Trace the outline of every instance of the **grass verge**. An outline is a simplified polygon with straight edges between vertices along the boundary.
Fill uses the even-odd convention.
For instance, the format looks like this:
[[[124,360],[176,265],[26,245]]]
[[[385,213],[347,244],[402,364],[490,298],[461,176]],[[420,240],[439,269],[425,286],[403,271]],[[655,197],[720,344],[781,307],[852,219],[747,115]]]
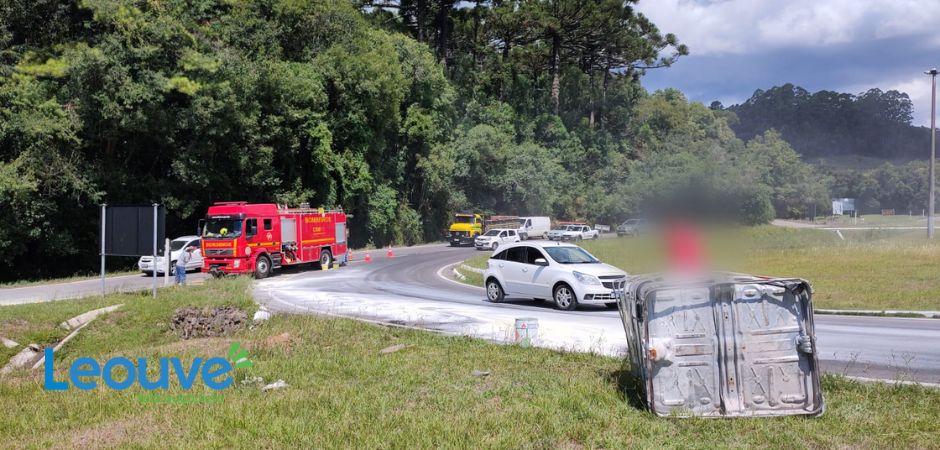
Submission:
[[[0,290],[5,289],[26,287],[34,285],[64,283],[89,280],[94,279],[100,279],[100,273],[98,274],[79,274],[71,276],[58,278],[44,279],[20,280],[0,283]],[[107,278],[138,274],[142,273],[138,270],[122,270],[124,271],[109,272],[105,273]]]
[[[364,324],[350,320],[300,316],[277,316],[254,330],[244,330],[227,337],[181,341],[166,325],[177,307],[230,304],[252,309],[245,280],[214,280],[203,286],[171,290],[155,301],[142,297],[123,295],[101,299],[69,302],[89,309],[103,304],[126,303],[125,309],[93,322],[56,357],[59,370],[81,355],[102,361],[115,355],[194,358],[223,355],[232,340],[249,350],[254,367],[236,370],[236,385],[221,392],[220,400],[207,404],[148,404],[138,402],[139,389],[50,392],[42,389],[41,374],[20,372],[0,380],[0,408],[7,420],[0,421],[0,448],[62,447],[221,448],[295,447],[308,448],[636,448],[713,448],[717,447],[838,448],[933,447],[940,435],[935,422],[940,413],[940,392],[913,386],[865,385],[832,376],[823,381],[828,408],[824,417],[738,420],[670,420],[656,418],[632,404],[633,393],[627,392],[621,361],[613,358],[502,345],[466,338]],[[60,304],[0,307],[2,317],[52,327],[68,314]],[[269,393],[237,381],[255,376],[286,380],[290,387]],[[400,343],[408,347],[385,355],[379,350]],[[490,376],[473,377],[473,370],[489,371]],[[194,396],[210,393],[198,386],[192,392]],[[184,394],[173,382],[169,394]]]
[[[483,286],[483,280],[482,273],[477,272],[472,270],[468,270],[465,266],[475,269],[484,270],[486,266],[489,256],[492,252],[484,252],[466,260],[462,263],[454,266],[454,270],[461,274],[464,278],[454,278],[458,281],[473,286]],[[450,274],[445,275],[450,276]]]
[[[808,278],[815,288],[814,305],[820,309],[901,310],[940,310],[940,255],[940,244],[926,241],[919,230],[844,230],[841,237],[833,231],[762,226],[711,231],[706,233],[708,252],[717,267],[726,270],[762,275]],[[635,238],[628,237],[579,243],[603,261],[621,268],[630,273],[645,273],[659,270],[664,266],[662,245],[658,237],[647,235]],[[489,255],[477,255],[464,262],[474,267],[483,267]],[[482,280],[469,278],[463,282],[480,286]]]

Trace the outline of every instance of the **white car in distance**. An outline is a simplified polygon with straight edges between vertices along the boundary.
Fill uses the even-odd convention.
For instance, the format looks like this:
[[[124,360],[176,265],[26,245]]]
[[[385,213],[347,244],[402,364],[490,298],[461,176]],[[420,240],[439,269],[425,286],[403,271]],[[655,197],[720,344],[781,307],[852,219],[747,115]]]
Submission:
[[[488,261],[488,266],[483,275],[484,285],[488,300],[495,303],[501,302],[506,298],[552,299],[558,309],[573,310],[582,304],[600,304],[616,308],[617,301],[625,288],[628,274],[620,269],[601,262],[587,251],[574,244],[540,241],[512,244],[494,253]]]
[[[598,239],[600,231],[592,229],[589,225],[569,225],[567,230],[562,233],[559,240],[566,241],[577,241],[585,239]]]
[[[499,228],[489,230],[485,233],[476,237],[474,243],[477,250],[494,250],[503,245],[511,243],[520,242],[521,239],[516,230]]]
[[[203,260],[201,252],[201,241],[199,236],[184,236],[175,239],[170,242],[170,275],[174,275],[176,262],[181,253],[189,246],[195,246],[190,262],[186,266],[187,271],[200,270],[203,264]],[[159,254],[156,259],[156,265],[152,256],[143,256],[138,259],[138,267],[140,271],[151,276],[154,270],[154,264],[159,275],[165,272],[166,263],[163,254]]]
[[[555,229],[548,231],[548,240],[561,240],[562,235],[566,232],[571,228],[575,227],[575,225],[562,225]]]

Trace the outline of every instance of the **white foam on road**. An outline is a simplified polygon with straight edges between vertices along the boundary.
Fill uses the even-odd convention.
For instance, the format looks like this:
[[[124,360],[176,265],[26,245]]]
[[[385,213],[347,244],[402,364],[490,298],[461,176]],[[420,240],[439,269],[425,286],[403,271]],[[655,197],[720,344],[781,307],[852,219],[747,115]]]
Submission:
[[[514,341],[515,318],[533,318],[538,320],[539,326],[538,338],[533,342],[535,346],[567,351],[588,352],[610,356],[623,356],[626,351],[626,340],[619,318],[572,314],[547,309],[522,311],[509,308],[497,308],[480,297],[480,304],[432,301],[391,294],[335,292],[325,288],[314,288],[299,285],[296,281],[288,279],[272,279],[259,282],[255,292],[258,299],[270,308],[290,312],[302,311],[440,331],[447,334],[460,335],[500,342],[510,343]],[[339,274],[331,275],[331,283],[361,279],[357,274]]]

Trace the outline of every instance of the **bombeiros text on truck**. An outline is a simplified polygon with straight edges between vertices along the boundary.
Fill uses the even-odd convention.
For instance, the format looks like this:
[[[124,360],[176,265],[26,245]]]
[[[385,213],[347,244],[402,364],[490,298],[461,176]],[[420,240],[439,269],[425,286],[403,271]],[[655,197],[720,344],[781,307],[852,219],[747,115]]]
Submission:
[[[284,266],[312,263],[329,266],[335,261],[346,263],[347,247],[347,215],[340,209],[311,208],[306,205],[296,208],[273,204],[250,204],[246,202],[218,202],[209,208],[205,219],[200,221],[200,234],[202,238],[203,271],[216,276],[252,273],[257,278],[267,277],[271,272]]]

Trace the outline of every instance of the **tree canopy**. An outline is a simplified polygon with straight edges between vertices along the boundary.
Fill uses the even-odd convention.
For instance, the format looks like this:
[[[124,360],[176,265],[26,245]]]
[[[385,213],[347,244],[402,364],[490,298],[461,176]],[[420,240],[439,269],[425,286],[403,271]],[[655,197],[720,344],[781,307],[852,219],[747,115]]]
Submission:
[[[375,0],[10,0],[0,4],[0,204],[0,252],[3,278],[33,277],[95,266],[98,204],[155,203],[167,204],[169,233],[191,233],[211,202],[234,200],[339,206],[352,213],[350,244],[410,244],[439,238],[456,209],[473,209],[486,213],[530,214],[613,223],[632,215],[707,207],[748,223],[760,223],[826,197],[826,179],[802,162],[780,133],[759,131],[740,141],[732,130],[734,114],[692,102],[675,89],[649,93],[639,83],[646,70],[664,70],[689,52],[674,35],[663,32],[633,8],[635,1],[591,0]]]
[[[922,157],[929,144],[929,129],[912,126],[913,106],[908,95],[894,90],[884,91],[874,88],[857,95],[824,90],[813,93],[790,83],[764,90],[757,90],[746,102],[727,108],[738,116],[739,121],[732,126],[742,138],[749,138],[771,129],[777,130],[799,153],[808,158],[829,156],[854,155],[893,160],[906,160]],[[720,103],[715,106],[720,109]]]

